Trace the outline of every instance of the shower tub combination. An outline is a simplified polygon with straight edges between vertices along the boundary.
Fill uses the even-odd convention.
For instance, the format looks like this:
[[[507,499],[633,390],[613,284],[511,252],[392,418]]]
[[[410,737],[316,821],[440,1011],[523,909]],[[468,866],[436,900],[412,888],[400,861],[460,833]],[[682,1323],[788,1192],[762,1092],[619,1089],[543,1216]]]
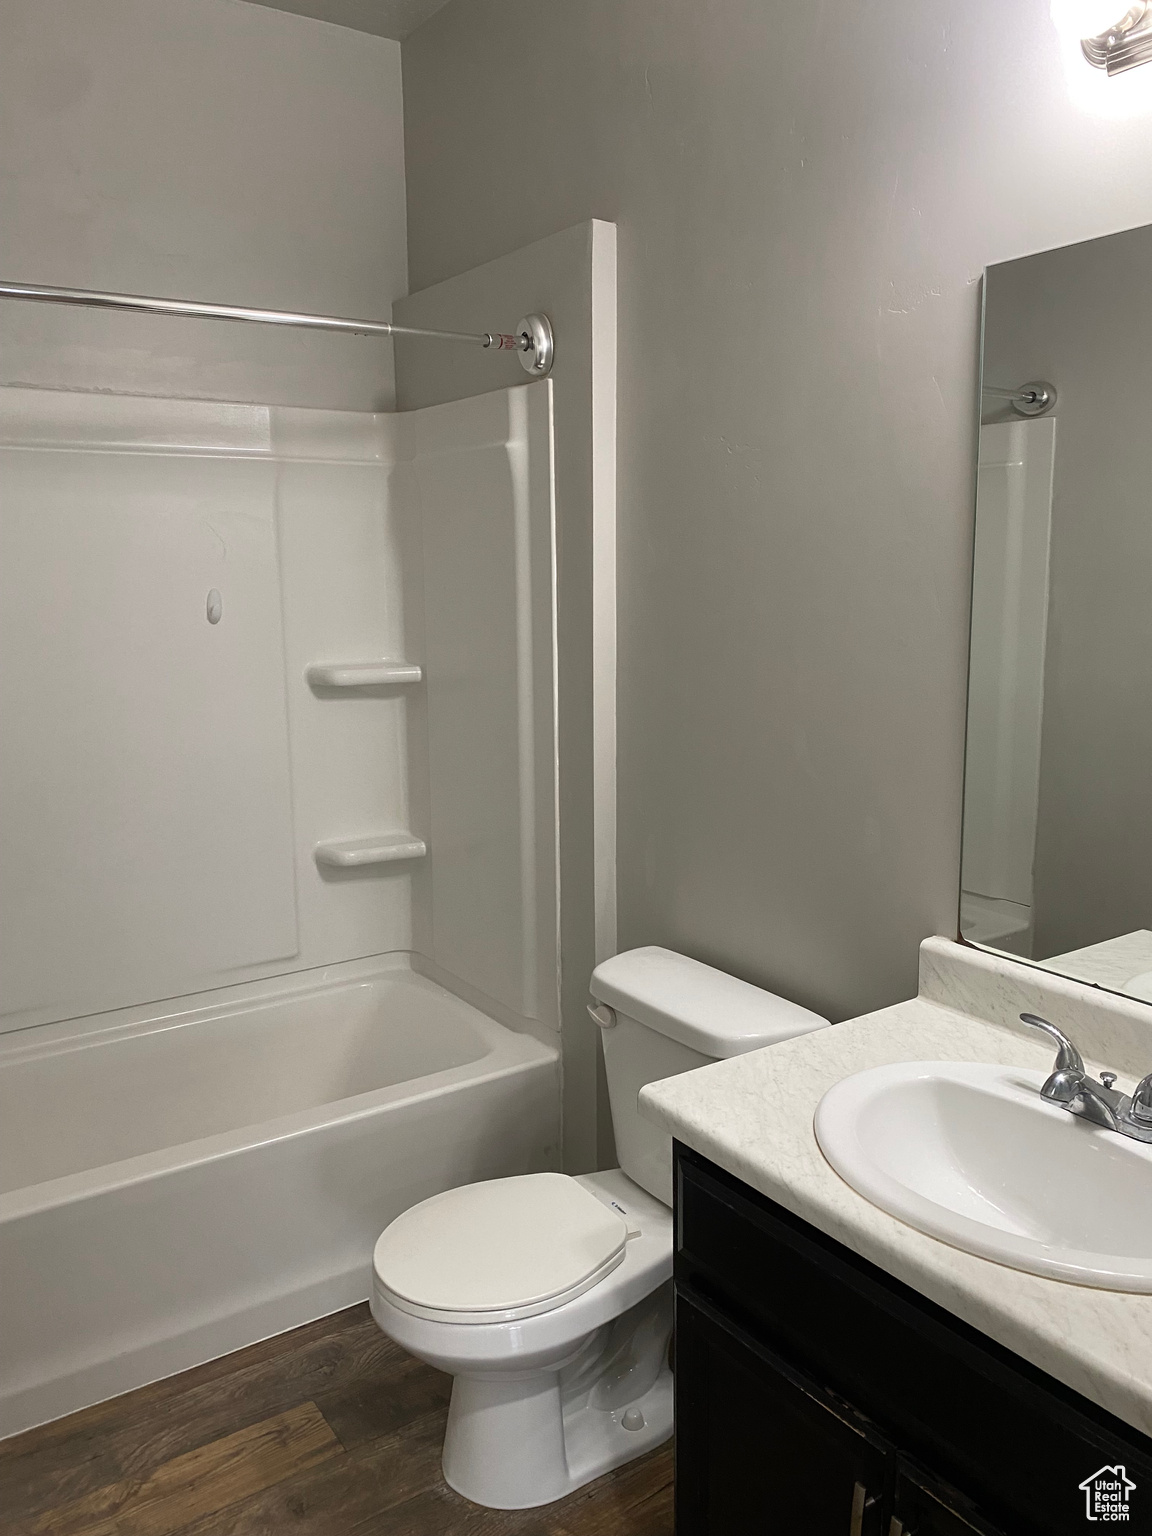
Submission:
[[[384,1226],[409,1205],[456,1184],[558,1166],[558,1053],[531,1036],[507,1029],[408,967],[404,957],[351,963],[217,993],[209,1006],[132,1009],[76,1035],[65,1024],[37,1030],[33,1045],[11,1037],[0,1053],[0,1437],[18,1431],[368,1298],[372,1244]]]
[[[0,670],[0,712],[19,726],[0,733],[0,977],[0,1436],[19,1431],[368,1298],[374,1240],[402,1210],[452,1186],[559,1166],[559,793],[552,381],[543,379],[408,411],[375,414],[3,387],[0,391],[1,618],[21,664]],[[579,951],[565,958],[571,976],[591,968]]]

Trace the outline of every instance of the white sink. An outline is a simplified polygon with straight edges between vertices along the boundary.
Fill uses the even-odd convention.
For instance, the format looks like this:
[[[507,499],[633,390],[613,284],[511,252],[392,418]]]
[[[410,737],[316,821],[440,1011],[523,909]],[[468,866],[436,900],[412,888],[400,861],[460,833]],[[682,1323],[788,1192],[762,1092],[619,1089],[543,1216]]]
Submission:
[[[826,1159],[841,1177],[870,1202],[912,1226],[952,1246],[1014,1268],[1086,1286],[1132,1292],[1152,1292],[1152,1147],[1090,1124],[1038,1096],[1047,1074],[995,1065],[945,1062],[915,1062],[876,1067],[845,1079],[826,1092],[815,1113],[815,1134]]]
[[[1131,996],[1147,1001],[1152,1001],[1152,970],[1140,974],[1123,984],[1121,990]]]

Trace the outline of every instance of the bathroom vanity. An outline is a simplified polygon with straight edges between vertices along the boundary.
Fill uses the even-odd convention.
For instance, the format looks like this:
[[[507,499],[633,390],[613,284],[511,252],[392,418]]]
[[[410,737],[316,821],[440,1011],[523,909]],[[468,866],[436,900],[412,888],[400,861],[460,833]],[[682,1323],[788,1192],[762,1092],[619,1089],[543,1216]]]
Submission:
[[[960,1063],[998,1064],[1019,1088],[1045,1081],[1052,1045],[1016,1021],[1020,1011],[1045,1012],[1077,1039],[1090,1064],[1114,1068],[1128,1091],[1152,1055],[1146,1005],[935,938],[922,946],[920,996],[901,1005],[642,1089],[640,1109],[677,1139],[675,1196],[677,1536],[731,1536],[759,1531],[818,1536],[1068,1536],[1110,1524],[1152,1533],[1152,1292],[1082,1284],[998,1262],[918,1229],[863,1196],[825,1159],[814,1125],[818,1105],[836,1085],[891,1063],[935,1063],[939,1077]],[[1055,1165],[1049,1170],[1071,1209],[1101,1177],[1100,1206],[1108,1208],[1108,1157],[1095,1142],[1109,1134],[1048,1106],[1043,1112],[1085,1150],[1091,1170],[1078,1187]],[[1017,1141],[1015,1163],[990,1132],[985,1168],[1004,1170],[1004,1204],[1010,1211],[1032,1143]],[[1117,1234],[1123,1252],[1125,1222],[1143,1227],[1147,1212],[1134,1207]],[[910,1135],[906,1153],[911,1167],[924,1150]]]
[[[1085,1531],[1090,1506],[1097,1520],[1152,1532],[1152,1471],[1152,1441],[991,1341],[702,1157],[681,1146],[676,1150],[677,1536],[715,1536],[763,1530],[826,1536],[953,1536],[968,1532],[1049,1535]]]

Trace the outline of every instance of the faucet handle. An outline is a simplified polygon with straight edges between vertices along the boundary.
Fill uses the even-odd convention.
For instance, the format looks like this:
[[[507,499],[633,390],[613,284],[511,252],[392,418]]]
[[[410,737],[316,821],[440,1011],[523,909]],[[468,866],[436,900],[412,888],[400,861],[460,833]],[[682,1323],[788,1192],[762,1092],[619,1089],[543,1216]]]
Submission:
[[[1130,1110],[1130,1118],[1142,1124],[1152,1124],[1152,1072],[1143,1077],[1134,1090],[1132,1096]]]
[[[1055,1041],[1058,1047],[1058,1052],[1053,1073],[1072,1072],[1081,1074],[1085,1072],[1084,1062],[1077,1049],[1058,1027],[1040,1016],[1029,1013],[1021,1013],[1019,1017],[1021,1022],[1043,1031]],[[1149,1079],[1144,1080],[1149,1084],[1149,1115],[1152,1119],[1152,1073]]]

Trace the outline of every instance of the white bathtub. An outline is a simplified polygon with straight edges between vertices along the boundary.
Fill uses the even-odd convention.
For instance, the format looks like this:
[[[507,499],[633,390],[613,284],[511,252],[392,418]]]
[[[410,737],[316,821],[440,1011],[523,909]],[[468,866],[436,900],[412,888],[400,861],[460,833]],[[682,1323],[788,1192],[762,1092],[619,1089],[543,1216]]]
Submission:
[[[217,994],[210,1008],[105,1016],[106,1028],[71,1038],[65,1025],[10,1038],[0,1049],[0,1436],[8,1435],[367,1298],[372,1246],[383,1225],[416,1200],[463,1182],[557,1166],[559,1123],[558,1052],[501,1026],[399,962],[376,960]]]

